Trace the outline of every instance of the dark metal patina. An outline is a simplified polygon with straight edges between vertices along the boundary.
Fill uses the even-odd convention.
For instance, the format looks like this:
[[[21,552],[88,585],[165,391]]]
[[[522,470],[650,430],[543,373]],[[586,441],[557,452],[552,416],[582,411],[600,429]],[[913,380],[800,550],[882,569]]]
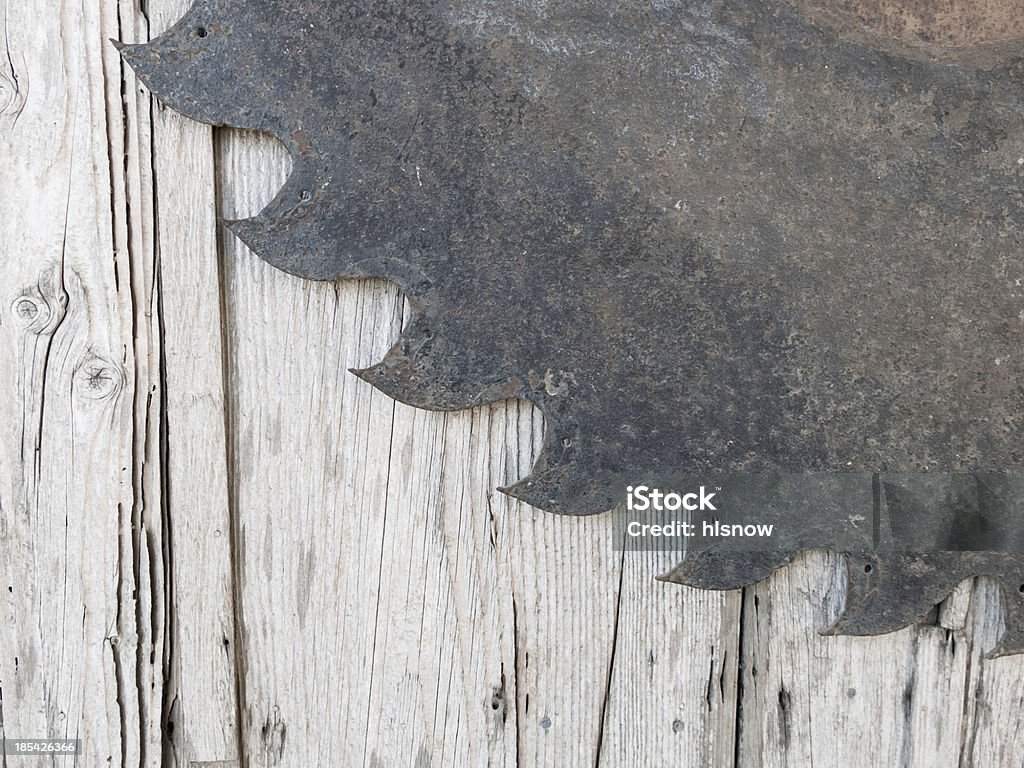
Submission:
[[[295,168],[281,193],[258,217],[228,224],[262,258],[287,272],[314,279],[385,277],[406,290],[417,316],[382,362],[358,375],[405,403],[447,411],[519,396],[537,404],[547,416],[545,448],[531,475],[506,491],[542,509],[569,514],[599,513],[622,503],[626,486],[642,482],[672,489],[715,483],[727,517],[775,516],[783,530],[762,552],[737,552],[710,540],[696,542],[669,580],[713,588],[735,588],[763,577],[803,549],[826,545],[850,552],[849,599],[837,631],[858,634],[891,630],[919,618],[966,576],[998,577],[1009,601],[1002,653],[1024,651],[1024,513],[1024,253],[1024,64],[1014,38],[986,47],[984,32],[931,42],[904,19],[922,0],[892,15],[895,4],[872,0],[861,25],[837,2],[762,0],[441,1],[199,0],[179,24],[150,45],[125,47],[124,56],[162,101],[196,120],[271,132],[289,149]]]

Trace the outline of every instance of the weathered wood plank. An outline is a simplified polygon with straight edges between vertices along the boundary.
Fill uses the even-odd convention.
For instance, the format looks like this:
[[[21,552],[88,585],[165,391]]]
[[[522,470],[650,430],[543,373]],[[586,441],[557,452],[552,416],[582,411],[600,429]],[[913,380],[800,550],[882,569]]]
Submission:
[[[159,318],[163,339],[164,402],[167,427],[165,466],[170,581],[168,597],[172,615],[167,702],[168,735],[175,765],[240,760],[239,704],[237,697],[235,602],[232,555],[233,526],[229,501],[221,282],[217,250],[217,229],[212,128],[188,120],[156,103],[152,111],[154,141],[153,170],[157,192],[155,214],[158,239],[161,301]],[[150,36],[158,35],[180,17],[192,0],[149,0]]]
[[[652,552],[626,554],[611,683],[600,766],[733,766],[734,759],[739,657],[740,596],[738,592],[726,593],[701,591],[655,581],[657,575],[668,572],[676,563],[676,555]]]
[[[162,694],[162,659],[165,637],[159,459],[159,403],[148,396],[159,388],[158,339],[151,324],[156,299],[151,230],[143,211],[148,208],[148,130],[125,123],[137,106],[134,98],[122,99],[120,60],[107,41],[135,22],[133,9],[113,3],[32,2],[5,3],[0,108],[0,261],[0,436],[0,559],[4,588],[0,640],[0,684],[6,738],[82,738],[86,764],[159,766],[161,759],[158,737]]]
[[[400,329],[404,306],[393,289],[379,283],[311,284],[271,270],[228,236],[224,241],[227,275],[233,455],[240,528],[246,665],[247,751],[252,765],[305,765],[324,756],[352,765],[728,765],[733,754],[738,596],[704,595],[653,582],[668,565],[655,558],[614,552],[608,518],[560,519],[517,504],[493,489],[525,474],[540,444],[541,415],[517,402],[446,416],[391,403],[345,371],[378,360]],[[228,218],[253,214],[281,185],[288,163],[272,140],[226,131],[221,146],[221,192]]]
[[[500,765],[617,766],[835,765],[1024,766],[1024,659],[983,659],[1001,628],[1000,598],[991,584],[966,585],[939,610],[935,624],[880,638],[821,638],[813,631],[826,622],[816,605],[842,602],[832,556],[811,555],[744,595],[698,592],[652,581],[669,563],[653,553],[621,554],[611,548],[609,520],[556,518],[511,501],[493,489],[524,474],[537,452],[542,426],[539,412],[519,402],[445,415],[398,406],[345,371],[378,360],[409,314],[399,293],[382,283],[311,284],[274,271],[222,234],[222,264],[214,257],[216,174],[226,216],[254,213],[281,185],[288,165],[278,146],[263,137],[222,131],[215,152],[210,131],[151,105],[105,39],[143,39],[172,21],[188,0],[150,0],[150,23],[130,0],[77,3],[29,1],[4,7],[0,67],[0,450],[0,737],[83,737],[89,765]]]
[[[745,610],[740,733],[740,766],[841,765],[853,755],[867,756],[865,760],[903,766],[997,766],[1019,764],[1021,751],[1020,721],[1022,668],[1020,659],[985,660],[984,654],[996,644],[1000,614],[994,588],[984,585],[972,593],[968,585],[953,598],[958,604],[940,609],[936,622],[875,638],[823,637],[814,632],[829,623],[815,605],[842,603],[839,558],[813,552],[777,574],[771,581],[748,590]]]
[[[965,624],[970,644],[964,653],[969,653],[968,676],[964,700],[964,712],[961,736],[960,765],[965,768],[999,768],[1003,766],[1024,767],[1024,657],[1007,657],[989,660],[983,655],[995,645],[1003,629],[1003,605],[1001,591],[996,583],[980,578],[974,588]]]
[[[379,724],[368,720],[376,609],[376,589],[380,579],[394,404],[347,373],[347,367],[369,363],[398,331],[402,307],[397,293],[369,284],[340,286],[311,284],[271,270],[243,249],[229,233],[223,239],[229,322],[229,371],[234,492],[240,535],[245,701],[244,739],[249,765],[308,765],[321,761],[362,766],[365,743]],[[288,162],[273,144],[249,135],[224,134],[220,149],[219,180],[227,218],[251,214],[272,196],[282,183]]]

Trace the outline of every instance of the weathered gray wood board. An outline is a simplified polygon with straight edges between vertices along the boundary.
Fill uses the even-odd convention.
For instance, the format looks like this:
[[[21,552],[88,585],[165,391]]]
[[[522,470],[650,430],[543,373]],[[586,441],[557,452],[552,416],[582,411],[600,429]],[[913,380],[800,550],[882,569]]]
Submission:
[[[538,412],[519,402],[445,416],[399,406],[346,372],[376,360],[397,336],[406,313],[402,296],[384,283],[313,284],[274,271],[216,228],[216,217],[253,213],[274,194],[288,170],[283,153],[267,138],[194,126],[152,102],[121,65],[107,38],[141,40],[175,20],[187,0],[87,0],[6,0],[0,61],[0,506],[0,736],[83,738],[81,765],[368,766],[834,766],[839,765],[1024,766],[1024,659],[984,660],[999,630],[998,595],[988,585],[965,585],[926,626],[874,639],[820,637],[819,596],[834,606],[843,599],[835,558],[813,554],[747,593],[703,593],[653,581],[670,564],[656,555],[614,553],[608,519],[560,519],[513,502],[493,489],[522,475],[538,449],[543,427]],[[11,757],[2,766],[51,765],[51,760]]]

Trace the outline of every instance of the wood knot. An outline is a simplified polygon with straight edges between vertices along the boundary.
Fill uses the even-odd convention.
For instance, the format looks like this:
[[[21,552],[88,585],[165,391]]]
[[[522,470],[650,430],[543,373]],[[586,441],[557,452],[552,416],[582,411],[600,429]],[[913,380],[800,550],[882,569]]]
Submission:
[[[24,287],[9,306],[14,319],[26,332],[43,335],[53,333],[67,314],[69,296],[63,285],[64,278],[56,265],[42,271],[36,284]]]
[[[24,98],[16,75],[9,72],[0,71],[0,116],[16,115],[22,111]]]
[[[108,400],[116,397],[124,387],[124,374],[120,367],[108,361],[98,357],[92,357],[79,365],[74,375],[74,389],[79,396],[91,400]]]
[[[12,312],[15,318],[25,326],[38,325],[45,325],[45,319],[49,314],[47,304],[41,299],[33,296],[25,295],[16,298],[12,306]],[[42,323],[36,322],[42,318]]]
[[[44,298],[45,293],[26,292],[16,298],[11,305],[11,312],[16,323],[20,325],[27,333],[42,335],[53,333],[66,313],[67,298],[63,295]]]

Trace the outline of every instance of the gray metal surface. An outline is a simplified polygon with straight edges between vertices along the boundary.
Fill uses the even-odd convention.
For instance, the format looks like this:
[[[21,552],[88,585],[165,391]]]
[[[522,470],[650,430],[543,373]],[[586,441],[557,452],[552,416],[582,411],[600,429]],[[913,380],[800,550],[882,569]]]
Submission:
[[[385,277],[404,288],[417,314],[383,362],[357,374],[401,401],[431,409],[459,409],[516,396],[535,402],[547,416],[544,450],[532,474],[506,491],[542,509],[569,514],[600,513],[622,503],[629,484],[685,490],[716,477],[725,514],[741,521],[774,510],[783,533],[755,554],[709,539],[696,541],[671,579],[719,589],[752,583],[804,548],[824,546],[851,552],[850,600],[836,631],[858,634],[890,630],[922,616],[964,576],[995,575],[1010,601],[1003,652],[1021,651],[1024,421],[1024,262],[1020,248],[1024,218],[1024,66],[1015,47],[944,54],[872,42],[776,0],[606,2],[200,0],[179,24],[151,45],[124,47],[123,55],[161,100],[197,121],[270,131],[287,146],[295,166],[282,192],[258,217],[228,224],[262,258],[287,272],[314,279]]]

